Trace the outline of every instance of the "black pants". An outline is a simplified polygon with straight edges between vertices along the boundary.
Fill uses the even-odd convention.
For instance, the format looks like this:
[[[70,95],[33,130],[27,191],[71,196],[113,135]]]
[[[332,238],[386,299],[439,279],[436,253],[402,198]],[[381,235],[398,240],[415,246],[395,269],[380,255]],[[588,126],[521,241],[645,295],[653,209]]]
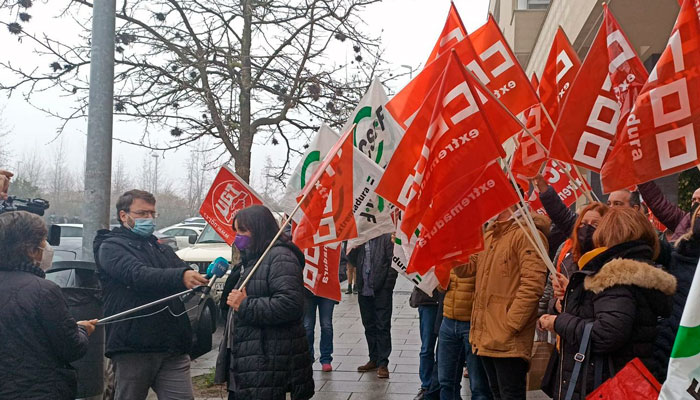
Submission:
[[[388,359],[391,352],[391,319],[393,304],[393,290],[378,290],[373,297],[369,296],[358,296],[359,307],[362,321],[368,346],[370,361],[374,361],[379,366],[387,366],[389,361]]]
[[[522,400],[526,399],[526,380],[528,368],[528,364],[524,359],[518,358],[505,358],[479,357],[482,361],[483,366],[486,372],[494,400]]]

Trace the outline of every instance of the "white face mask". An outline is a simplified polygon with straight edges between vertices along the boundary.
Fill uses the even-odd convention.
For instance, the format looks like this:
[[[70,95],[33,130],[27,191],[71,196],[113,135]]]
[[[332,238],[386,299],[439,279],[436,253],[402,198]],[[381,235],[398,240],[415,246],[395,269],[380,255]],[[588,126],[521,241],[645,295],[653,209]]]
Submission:
[[[41,248],[43,255],[42,253],[42,258],[40,262],[39,268],[44,271],[46,271],[50,268],[51,268],[54,255],[54,251],[50,245],[46,243],[46,247]]]

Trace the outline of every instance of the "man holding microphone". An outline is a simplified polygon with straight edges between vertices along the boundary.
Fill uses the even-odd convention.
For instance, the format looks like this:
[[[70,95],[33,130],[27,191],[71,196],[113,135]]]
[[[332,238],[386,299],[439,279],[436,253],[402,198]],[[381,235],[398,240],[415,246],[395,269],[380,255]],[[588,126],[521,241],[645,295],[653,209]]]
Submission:
[[[105,315],[112,315],[200,285],[207,285],[208,280],[177,257],[170,247],[159,244],[155,236],[156,200],[150,192],[132,190],[125,193],[117,200],[116,207],[120,226],[111,231],[103,230],[99,231],[94,243],[94,252],[100,280],[102,284]],[[192,332],[183,302],[179,298],[163,305],[157,305],[131,316],[107,325],[106,354],[113,361],[115,376],[115,399],[139,400],[146,399],[150,387],[154,390],[159,399],[189,400],[194,398],[190,375],[190,359],[188,354],[191,346]]]

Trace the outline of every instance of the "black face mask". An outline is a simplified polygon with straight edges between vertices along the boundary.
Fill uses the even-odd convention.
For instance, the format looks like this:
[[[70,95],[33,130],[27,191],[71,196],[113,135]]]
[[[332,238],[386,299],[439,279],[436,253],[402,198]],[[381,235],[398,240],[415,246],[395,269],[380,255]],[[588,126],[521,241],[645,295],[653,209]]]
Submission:
[[[596,229],[597,228],[593,226],[588,224],[581,224],[577,231],[577,237],[581,252],[582,255],[594,249],[593,239],[593,235]]]
[[[692,235],[695,240],[700,240],[700,218],[697,218],[694,223],[692,230]]]
[[[691,208],[689,213],[692,215],[694,214],[700,204],[700,203],[692,203]]]

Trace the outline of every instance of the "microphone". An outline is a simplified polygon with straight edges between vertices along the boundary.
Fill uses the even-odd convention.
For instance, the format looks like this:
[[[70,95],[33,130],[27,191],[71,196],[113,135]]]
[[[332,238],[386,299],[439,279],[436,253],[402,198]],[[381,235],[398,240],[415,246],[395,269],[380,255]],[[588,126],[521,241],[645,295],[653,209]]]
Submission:
[[[219,278],[224,277],[229,267],[229,263],[226,259],[222,257],[218,257],[209,265],[207,269],[206,274],[207,279],[210,279],[206,290],[202,294],[199,301],[203,301],[206,296],[211,290],[215,281]]]

